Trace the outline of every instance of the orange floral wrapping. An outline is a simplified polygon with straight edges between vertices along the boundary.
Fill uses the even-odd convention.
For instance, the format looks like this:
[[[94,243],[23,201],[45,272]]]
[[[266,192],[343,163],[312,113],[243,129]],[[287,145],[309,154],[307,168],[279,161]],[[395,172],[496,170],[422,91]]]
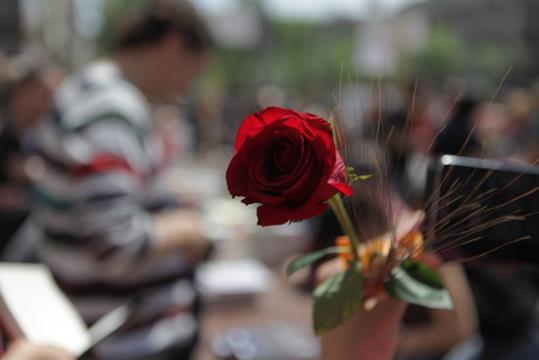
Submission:
[[[395,240],[395,248],[391,241],[393,234],[389,233],[361,244],[358,253],[364,276],[364,299],[366,303],[366,307],[369,307],[369,303],[386,296],[384,285],[384,279],[393,268],[395,266],[406,259],[411,259],[425,261],[430,265],[439,265],[434,256],[424,251],[424,247],[423,234],[416,226]],[[336,239],[336,245],[341,251],[339,256],[344,266],[348,268],[351,261],[353,260],[352,249],[348,236],[341,236]]]

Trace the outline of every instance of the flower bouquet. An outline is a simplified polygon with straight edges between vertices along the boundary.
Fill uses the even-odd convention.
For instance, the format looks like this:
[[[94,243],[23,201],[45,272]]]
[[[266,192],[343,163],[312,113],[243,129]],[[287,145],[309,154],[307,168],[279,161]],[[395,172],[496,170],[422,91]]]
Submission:
[[[351,317],[362,307],[368,310],[373,308],[381,298],[389,296],[411,303],[433,308],[451,309],[452,302],[439,275],[429,262],[419,226],[423,217],[419,212],[395,225],[390,233],[374,239],[361,239],[347,210],[343,198],[352,196],[354,191],[352,184],[370,177],[356,174],[353,168],[346,166],[337,148],[335,125],[315,115],[277,107],[269,107],[246,118],[239,129],[235,146],[235,153],[227,169],[226,178],[229,191],[232,196],[241,196],[245,204],[260,204],[257,209],[258,225],[265,226],[296,222],[321,215],[328,207],[332,209],[345,235],[336,239],[336,245],[295,259],[288,264],[287,271],[289,275],[328,256],[339,256],[344,265],[342,271],[328,278],[314,290],[313,323],[315,333],[319,335],[336,327]]]

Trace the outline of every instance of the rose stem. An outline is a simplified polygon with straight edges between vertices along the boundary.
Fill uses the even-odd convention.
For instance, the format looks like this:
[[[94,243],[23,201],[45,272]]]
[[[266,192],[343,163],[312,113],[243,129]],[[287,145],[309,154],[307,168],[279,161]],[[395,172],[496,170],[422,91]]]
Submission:
[[[330,205],[340,224],[342,229],[345,233],[350,238],[354,260],[358,260],[359,238],[346,209],[342,200],[340,194],[335,194],[329,201],[329,205]]]

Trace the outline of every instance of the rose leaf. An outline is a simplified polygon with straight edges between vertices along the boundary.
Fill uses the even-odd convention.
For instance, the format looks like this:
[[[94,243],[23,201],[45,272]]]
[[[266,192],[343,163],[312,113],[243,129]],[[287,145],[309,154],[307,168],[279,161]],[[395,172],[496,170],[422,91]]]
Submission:
[[[401,266],[404,270],[414,278],[423,283],[429,286],[441,289],[445,287],[442,279],[439,273],[433,269],[423,262],[409,259],[403,262]]]
[[[350,184],[357,182],[355,181],[366,180],[372,177],[372,175],[371,174],[357,175],[354,168],[355,167],[349,166],[346,168],[347,174],[347,178]]]
[[[348,270],[339,273],[329,278],[315,289],[314,294],[313,319],[314,331],[318,336],[336,327],[352,317],[362,305],[362,294],[363,280],[360,266],[356,263],[353,263]]]
[[[341,253],[343,250],[337,247],[330,247],[317,251],[298,257],[291,261],[287,267],[286,272],[289,277],[291,275],[297,271],[310,265],[328,255],[337,254]]]
[[[453,309],[453,303],[449,294],[446,289],[436,286],[432,286],[435,272],[424,265],[420,270],[415,269],[409,273],[406,269],[407,265],[402,265],[393,269],[388,280],[385,285],[387,292],[397,299],[400,299],[409,303],[423,306],[435,309]],[[437,286],[442,280],[436,280]],[[430,276],[424,276],[428,272]],[[417,275],[421,272],[421,276]]]

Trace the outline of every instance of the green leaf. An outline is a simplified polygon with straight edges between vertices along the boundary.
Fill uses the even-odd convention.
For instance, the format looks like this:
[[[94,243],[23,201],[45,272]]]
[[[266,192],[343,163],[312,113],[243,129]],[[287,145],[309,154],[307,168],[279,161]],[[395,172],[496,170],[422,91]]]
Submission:
[[[422,262],[411,260],[407,260],[401,265],[404,270],[414,278],[419,281],[429,286],[440,289],[444,289],[444,284],[442,279],[438,272],[431,268],[429,266]]]
[[[356,174],[354,167],[350,166],[348,166],[347,168],[346,166],[347,176],[348,180],[351,184],[357,181],[364,180],[366,180],[372,177],[372,175],[371,174],[359,175]]]
[[[313,321],[314,331],[318,336],[336,327],[350,318],[355,314],[362,304],[362,293],[363,281],[361,269],[357,263],[353,263],[349,269],[333,276],[317,287],[314,292]]]
[[[435,309],[453,309],[453,304],[450,296],[446,289],[431,286],[414,277],[406,271],[403,267],[399,266],[392,270],[390,277],[385,286],[387,291],[395,298],[400,299],[409,303],[423,306]]]
[[[334,144],[336,144],[338,143],[337,130],[337,124],[333,114],[331,114],[328,120],[330,124],[332,131],[332,136]]]
[[[335,247],[331,247],[314,252],[310,253],[292,260],[287,267],[286,272],[288,276],[292,275],[295,272],[314,263],[315,262],[328,255],[341,253],[343,251],[339,248]]]

